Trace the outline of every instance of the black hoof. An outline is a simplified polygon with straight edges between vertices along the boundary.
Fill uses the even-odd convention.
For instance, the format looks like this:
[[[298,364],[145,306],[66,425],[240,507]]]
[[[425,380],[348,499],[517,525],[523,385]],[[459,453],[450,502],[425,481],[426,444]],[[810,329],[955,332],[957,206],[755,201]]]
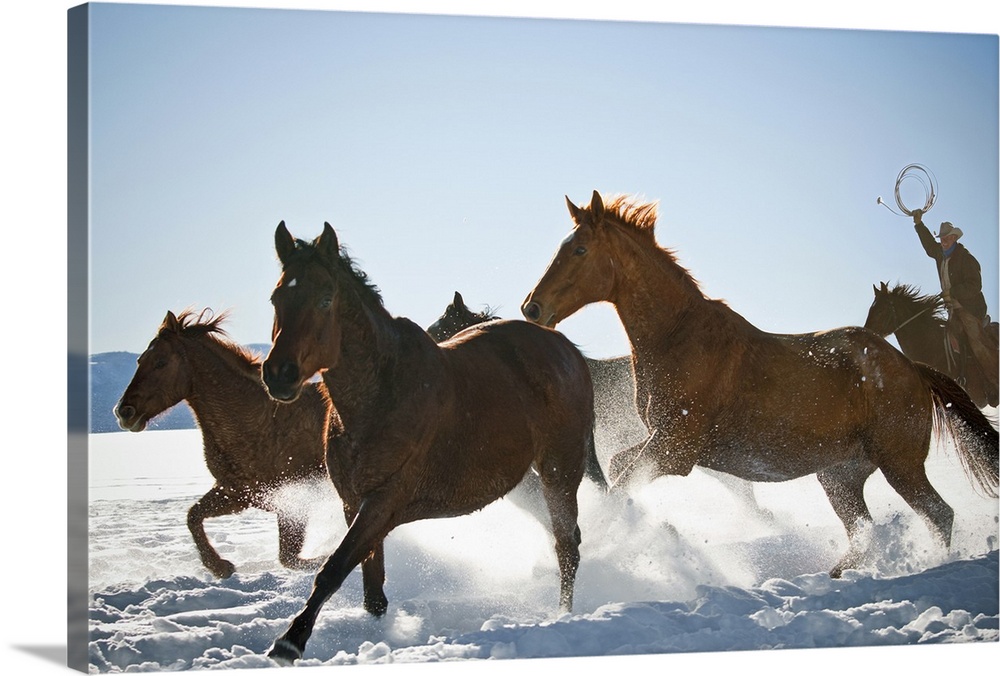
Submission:
[[[302,655],[302,651],[289,641],[285,639],[278,639],[274,644],[267,656],[282,666],[292,666],[296,660],[300,659]]]
[[[384,616],[386,614],[388,606],[388,601],[384,594],[381,594],[370,598],[366,596],[364,603],[364,607],[367,612],[372,615],[379,618]]]

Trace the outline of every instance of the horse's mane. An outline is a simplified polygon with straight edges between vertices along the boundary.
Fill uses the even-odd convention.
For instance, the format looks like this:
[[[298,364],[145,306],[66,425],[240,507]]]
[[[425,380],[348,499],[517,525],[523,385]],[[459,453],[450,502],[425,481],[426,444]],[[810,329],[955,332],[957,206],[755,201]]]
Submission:
[[[651,237],[658,215],[658,201],[650,202],[644,202],[639,197],[630,195],[614,195],[605,204],[605,210],[624,224],[641,232],[648,233]]]
[[[485,306],[483,310],[479,312],[469,311],[471,315],[481,322],[484,322],[499,319],[500,317],[495,314],[498,308],[493,308],[489,306]]]
[[[215,314],[211,309],[207,308],[199,312],[189,309],[184,310],[176,316],[177,328],[171,326],[166,322],[161,325],[158,334],[173,333],[185,336],[206,336],[235,356],[249,369],[254,370],[259,368],[261,358],[250,350],[232,341],[221,325],[228,319],[229,313],[225,311]]]
[[[945,301],[940,294],[921,295],[921,290],[914,285],[898,283],[888,291],[894,299],[899,300],[914,306],[914,311],[918,312],[929,308],[931,317],[936,321],[942,324],[947,322]]]
[[[369,278],[366,272],[361,269],[353,259],[344,245],[339,245],[337,267],[341,271],[347,274],[364,296],[379,306],[384,307],[383,301],[380,290]],[[304,257],[308,261],[318,253],[315,244],[299,239],[295,239],[295,255]]]
[[[604,203],[605,217],[610,216],[628,231],[635,233],[644,239],[670,263],[669,267],[678,273],[683,283],[690,284],[695,292],[701,295],[700,285],[687,268],[683,267],[678,261],[675,251],[661,246],[656,241],[654,231],[658,216],[658,201],[646,202],[640,196],[622,194],[612,196]]]

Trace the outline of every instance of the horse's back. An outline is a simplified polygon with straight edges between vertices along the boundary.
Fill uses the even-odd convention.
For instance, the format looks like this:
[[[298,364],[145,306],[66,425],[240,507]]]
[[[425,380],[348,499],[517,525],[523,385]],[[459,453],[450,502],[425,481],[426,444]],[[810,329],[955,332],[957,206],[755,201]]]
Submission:
[[[592,392],[590,372],[583,355],[564,335],[554,330],[520,320],[497,320],[466,329],[451,340],[441,344],[441,349],[458,371],[488,375],[491,370],[495,373],[505,371],[526,383],[541,386],[545,389],[558,389],[568,396],[574,389]]]

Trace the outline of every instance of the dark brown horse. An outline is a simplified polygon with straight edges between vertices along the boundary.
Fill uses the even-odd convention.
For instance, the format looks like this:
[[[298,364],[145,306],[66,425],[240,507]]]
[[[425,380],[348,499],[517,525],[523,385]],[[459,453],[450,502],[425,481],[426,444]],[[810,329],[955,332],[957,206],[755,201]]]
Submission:
[[[451,338],[464,329],[489,321],[500,319],[501,318],[493,314],[494,310],[488,307],[479,312],[472,311],[465,303],[461,294],[456,290],[452,301],[438,319],[427,328],[427,332],[435,341],[439,343]]]
[[[914,363],[879,336],[858,326],[793,336],[761,332],[722,302],[705,298],[694,279],[655,239],[656,206],[622,196],[606,204],[595,190],[589,207],[579,208],[566,198],[575,225],[521,309],[528,319],[552,327],[589,303],[604,301],[614,304],[633,348],[637,406],[650,430],[649,439],[614,456],[609,474],[616,484],[626,484],[644,475],[687,475],[698,464],[754,481],[783,481],[815,473],[849,536],[850,550],[830,571],[834,578],[859,561],[861,525],[872,520],[864,499],[864,482],[877,469],[948,547],[955,514],[929,482],[924,467],[933,435],[943,426],[955,431],[955,444],[966,469],[982,489],[995,497],[998,481],[998,433],[955,381],[925,365]]]
[[[560,606],[570,610],[580,544],[577,493],[593,443],[593,396],[589,373],[581,353],[560,333],[521,321],[495,321],[465,332],[439,345],[414,322],[388,314],[376,289],[340,250],[337,237],[329,223],[312,243],[293,239],[282,221],[276,230],[275,245],[283,270],[272,296],[275,315],[272,350],[263,365],[263,378],[271,396],[282,402],[296,401],[306,380],[319,371],[330,398],[333,430],[328,440],[327,463],[334,484],[343,501],[349,531],[317,576],[306,606],[268,653],[274,660],[288,664],[301,656],[321,607],[356,566],[362,565],[365,609],[375,615],[385,614],[383,539],[398,525],[418,520],[467,514],[484,507],[516,487],[531,467],[538,473],[551,518],[560,575]]]
[[[924,363],[949,375],[960,382],[978,407],[997,406],[999,393],[982,371],[977,360],[968,356],[964,370],[958,365],[963,356],[955,353],[949,335],[944,301],[939,294],[921,295],[919,289],[909,285],[898,284],[891,288],[883,281],[880,287],[873,287],[874,297],[864,327],[884,337],[894,334],[902,352],[914,361]],[[991,324],[989,330],[996,339],[996,324]]]
[[[234,564],[220,557],[209,541],[204,530],[204,519],[241,512],[252,507],[277,514],[280,562],[286,567],[301,568],[311,563],[300,558],[307,523],[301,517],[280,508],[271,501],[274,491],[293,482],[325,478],[324,447],[326,402],[315,384],[308,385],[294,406],[280,406],[269,397],[261,382],[259,359],[226,338],[220,326],[226,314],[213,317],[204,312],[197,316],[188,311],[176,316],[169,311],[149,346],[138,358],[136,372],[114,410],[121,428],[140,433],[150,419],[185,399],[192,408],[202,435],[206,465],[216,481],[212,489],[189,509],[187,522],[204,566],[222,579],[234,573]]]
[[[614,453],[644,440],[649,434],[635,406],[635,384],[631,354],[601,359],[585,357],[594,387],[596,465],[601,460],[609,462]],[[440,343],[465,329],[487,321],[498,319],[488,307],[486,311],[476,312],[468,308],[459,292],[455,292],[454,298],[437,321],[429,327],[428,333]],[[752,484],[728,474],[701,468],[727,487],[740,502],[744,512],[767,518],[773,516],[757,502]],[[604,488],[604,475],[590,476],[596,482]]]

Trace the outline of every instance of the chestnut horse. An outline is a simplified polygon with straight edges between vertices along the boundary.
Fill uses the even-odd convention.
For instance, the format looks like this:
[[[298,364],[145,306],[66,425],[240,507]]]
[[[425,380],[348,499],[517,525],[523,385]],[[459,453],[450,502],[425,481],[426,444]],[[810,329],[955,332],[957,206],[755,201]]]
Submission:
[[[270,395],[281,402],[296,401],[306,380],[319,371],[330,398],[331,431],[327,445],[327,463],[349,524],[346,535],[317,576],[306,606],[268,653],[276,662],[291,663],[301,656],[321,608],[355,567],[362,565],[365,610],[378,617],[386,612],[383,539],[397,526],[417,520],[464,515],[480,509],[514,489],[531,467],[538,473],[551,518],[560,578],[560,606],[570,611],[580,545],[577,495],[593,442],[593,395],[589,372],[580,352],[560,333],[522,321],[496,321],[474,328],[440,345],[410,320],[389,315],[377,290],[343,252],[329,223],[312,243],[293,239],[282,221],[275,232],[275,246],[283,270],[271,297],[275,314],[272,349],[263,364],[263,379]]]
[[[979,408],[998,405],[998,392],[983,372],[977,359],[968,355],[964,374],[956,361],[962,357],[954,353],[950,341],[944,302],[939,294],[921,296],[919,289],[909,285],[899,284],[890,289],[883,281],[880,287],[873,287],[874,297],[864,327],[884,337],[894,334],[902,352],[912,360],[924,363],[955,378],[964,388]],[[996,323],[990,323],[986,333],[996,341]]]
[[[595,190],[589,207],[579,208],[566,198],[574,228],[521,308],[527,319],[552,327],[589,303],[604,301],[614,304],[633,348],[637,406],[650,432],[648,439],[614,456],[609,474],[614,483],[625,485],[643,475],[688,475],[697,464],[753,481],[783,481],[815,473],[849,536],[849,550],[829,573],[835,578],[861,560],[861,526],[872,519],[863,495],[866,479],[879,468],[890,485],[921,516],[944,545],[949,547],[954,513],[929,482],[924,467],[934,432],[942,425],[951,430],[966,471],[984,491],[995,497],[998,481],[998,433],[956,382],[928,366],[914,363],[878,335],[857,326],[790,336],[761,331],[722,302],[705,298],[693,277],[655,240],[656,205],[620,195],[607,204]]]
[[[222,558],[208,541],[203,524],[205,519],[241,512],[252,507],[277,514],[280,563],[289,568],[302,568],[314,563],[300,558],[307,525],[302,517],[276,506],[270,499],[275,490],[296,481],[325,479],[324,447],[326,404],[316,384],[308,386],[295,406],[280,406],[269,397],[261,382],[260,361],[243,348],[225,339],[221,326],[226,314],[210,317],[207,310],[196,316],[190,310],[177,315],[169,311],[147,349],[138,357],[136,372],[114,409],[120,428],[134,432],[144,431],[149,420],[185,399],[192,408],[202,435],[206,465],[216,481],[213,487],[189,509],[187,523],[203,563],[217,577],[228,578],[235,570],[234,564]]]

